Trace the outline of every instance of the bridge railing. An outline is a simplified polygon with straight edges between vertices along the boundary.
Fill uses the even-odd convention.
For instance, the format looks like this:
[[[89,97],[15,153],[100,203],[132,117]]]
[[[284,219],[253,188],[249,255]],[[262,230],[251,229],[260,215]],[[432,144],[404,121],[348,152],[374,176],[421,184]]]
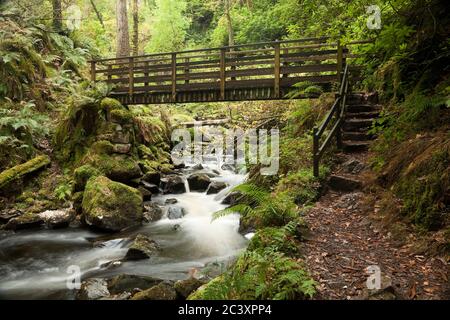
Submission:
[[[313,173],[315,177],[319,177],[319,169],[320,161],[325,151],[330,144],[333,138],[336,137],[338,149],[342,147],[342,142],[341,129],[343,122],[347,96],[349,89],[349,65],[347,64],[342,75],[339,92],[333,105],[323,121],[319,127],[314,127],[313,132]],[[329,132],[327,134],[322,144],[321,144],[321,139],[329,125],[333,125]]]
[[[267,89],[266,99],[276,99],[283,98],[290,87],[296,83],[306,81],[325,85],[337,82],[342,71],[346,58],[352,57],[348,49],[337,42],[327,42],[329,38],[307,38],[305,39],[257,43],[217,48],[203,49],[106,59],[91,61],[91,77],[93,81],[101,80],[114,85],[113,94],[130,96],[148,93],[163,93],[168,94],[169,98],[167,102],[182,102],[176,96],[181,93],[209,90],[215,92],[214,100],[231,100],[228,91],[253,88]]]

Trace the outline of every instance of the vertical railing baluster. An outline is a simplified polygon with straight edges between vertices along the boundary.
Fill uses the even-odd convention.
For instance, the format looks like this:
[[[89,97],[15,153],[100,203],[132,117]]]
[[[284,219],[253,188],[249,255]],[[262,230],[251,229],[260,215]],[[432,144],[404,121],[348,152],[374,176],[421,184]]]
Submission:
[[[233,48],[229,48],[229,52],[230,52],[229,56],[232,62],[230,69],[231,73],[232,72],[237,70],[238,60],[236,55],[236,59],[234,59],[234,55],[235,56],[232,52],[233,52]],[[231,80],[236,80],[236,77],[232,75]]]
[[[316,128],[315,126],[313,129],[313,171],[314,177],[318,177],[319,175],[319,154],[318,156],[319,148],[319,137],[317,136],[318,130],[317,126]]]
[[[91,61],[91,81],[94,82],[96,81],[96,63],[95,61]]]
[[[147,60],[144,64],[144,76],[146,79],[144,85],[146,87],[150,86],[149,85],[149,80],[148,82],[149,74],[149,63]]]
[[[186,63],[184,71],[185,73],[185,84],[189,84],[189,76],[190,70],[189,66],[190,60],[189,58],[185,58],[185,65]]]
[[[109,83],[113,82],[112,81],[112,66],[110,63],[108,66],[108,71],[107,78]]]
[[[343,68],[343,56],[342,47],[340,43],[340,40],[338,40],[337,43],[337,71],[338,83],[341,84]]]
[[[280,45],[279,43],[275,43],[274,48],[274,92],[275,98],[279,98],[280,96]]]
[[[176,66],[176,62],[177,56],[176,58],[176,53],[172,53],[171,73],[172,91],[172,102],[175,102],[176,100],[176,82],[177,78],[176,73],[177,71]]]
[[[129,60],[129,94],[131,100],[133,98],[134,90],[134,57],[130,57]]]
[[[288,57],[289,51],[288,47],[283,50],[283,54],[287,57]],[[285,61],[282,64],[283,67],[288,67],[289,65],[289,63]],[[289,73],[283,73],[282,77],[285,78],[287,78],[289,75]]]
[[[225,48],[221,48],[220,51],[220,100],[225,100],[225,90],[226,72],[226,60],[225,58],[226,52]]]

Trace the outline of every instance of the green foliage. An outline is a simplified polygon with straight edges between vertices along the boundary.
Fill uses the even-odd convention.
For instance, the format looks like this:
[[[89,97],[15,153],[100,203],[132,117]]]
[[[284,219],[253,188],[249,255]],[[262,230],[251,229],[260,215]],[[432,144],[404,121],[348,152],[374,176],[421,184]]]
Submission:
[[[320,181],[324,179],[329,173],[329,169],[324,166],[320,166],[320,177],[318,178],[314,177],[312,170],[309,168],[305,169],[301,169],[289,173],[285,176],[281,178],[277,186],[276,191],[279,192],[288,192],[293,198],[295,203],[299,205],[307,205],[311,204],[318,199],[319,195],[320,195],[321,185]]]
[[[417,132],[429,130],[445,124],[448,120],[448,116],[443,115],[442,111],[446,104],[446,97],[441,95],[426,96],[422,93],[413,93],[408,96],[404,102],[396,104],[389,109],[385,109],[374,123],[370,133],[378,135],[378,139],[372,148],[376,152],[376,156],[372,159],[372,163],[376,169],[380,169],[384,163],[384,157],[388,155],[391,151],[392,146],[403,141]]]
[[[271,300],[304,299],[311,298],[315,292],[315,283],[304,269],[303,264],[299,261],[284,255],[283,253],[270,251],[252,251],[248,250],[240,257],[232,268],[224,274],[208,283],[204,288],[195,293],[189,299],[218,300],[216,299],[263,300]]]
[[[183,13],[186,9],[186,0],[156,0],[156,7],[152,25],[151,36],[152,34],[150,41],[146,47],[146,52],[165,52],[178,51],[182,49],[185,43],[186,31],[188,27],[188,21]]]
[[[48,136],[49,132],[48,124],[49,118],[44,114],[35,111],[35,105],[31,102],[23,102],[19,103],[7,102],[0,109],[0,153],[3,155],[0,158],[0,169],[7,167],[15,163],[24,161],[34,154],[33,142],[37,139],[42,139]]]
[[[263,228],[258,230],[252,238],[247,249],[248,251],[254,251],[281,252],[285,254],[294,256],[298,254],[298,245],[295,239],[296,238],[297,228],[300,222],[294,220],[282,227],[269,227]]]
[[[19,38],[13,40],[0,37],[0,93],[5,96],[15,100],[23,100],[30,85],[34,82],[40,82],[46,73],[44,64],[42,58],[32,47],[29,42],[25,42]]]
[[[242,192],[244,199],[242,203],[227,208],[214,213],[213,218],[216,219],[228,214],[237,213],[241,214],[243,220],[253,220],[258,227],[269,226],[282,226],[294,219],[297,215],[296,207],[291,198],[286,194],[270,194],[262,188],[250,183],[246,184],[242,184],[234,188],[233,191]]]
[[[323,92],[323,90],[320,86],[312,84],[311,82],[299,82],[293,86],[297,89],[294,91],[292,91],[288,93],[287,97],[291,99],[294,99],[301,96],[308,97],[316,97],[320,96]]]
[[[72,186],[70,183],[66,182],[62,182],[56,187],[54,192],[55,196],[58,200],[65,201],[70,199],[72,195]]]
[[[50,163],[50,159],[47,155],[42,155],[34,158],[26,162],[13,167],[4,171],[0,173],[0,189],[7,186],[11,182],[21,178],[26,175],[48,165]]]

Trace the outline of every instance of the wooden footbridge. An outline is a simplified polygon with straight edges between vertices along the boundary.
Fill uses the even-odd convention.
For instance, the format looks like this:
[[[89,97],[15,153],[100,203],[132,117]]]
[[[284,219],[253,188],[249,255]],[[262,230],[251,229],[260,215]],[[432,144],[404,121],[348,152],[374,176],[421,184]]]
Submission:
[[[305,39],[270,42],[204,49],[97,60],[91,61],[91,77],[93,81],[104,81],[114,86],[110,95],[124,104],[149,104],[228,101],[288,99],[288,93],[296,89],[294,85],[301,82],[308,82],[322,87],[324,91],[336,91],[346,63],[358,56],[350,52],[351,46],[367,43],[367,41],[354,41],[345,46],[326,38],[309,38]],[[358,70],[358,66],[350,65],[350,71]],[[294,98],[301,98],[305,96],[298,95]]]

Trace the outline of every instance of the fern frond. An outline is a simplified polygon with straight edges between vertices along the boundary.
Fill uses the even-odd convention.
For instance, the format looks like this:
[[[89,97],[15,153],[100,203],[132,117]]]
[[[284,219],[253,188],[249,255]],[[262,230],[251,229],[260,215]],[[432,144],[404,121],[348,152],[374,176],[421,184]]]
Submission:
[[[250,201],[255,202],[259,205],[260,204],[264,203],[267,199],[269,195],[269,194],[265,189],[250,183],[245,183],[240,185],[239,185],[232,189],[232,191],[236,191],[240,192],[250,200]]]
[[[231,207],[221,210],[218,211],[212,214],[212,221],[218,219],[227,215],[239,213],[243,216],[247,215],[253,211],[253,210],[249,205],[245,204],[238,204]]]

